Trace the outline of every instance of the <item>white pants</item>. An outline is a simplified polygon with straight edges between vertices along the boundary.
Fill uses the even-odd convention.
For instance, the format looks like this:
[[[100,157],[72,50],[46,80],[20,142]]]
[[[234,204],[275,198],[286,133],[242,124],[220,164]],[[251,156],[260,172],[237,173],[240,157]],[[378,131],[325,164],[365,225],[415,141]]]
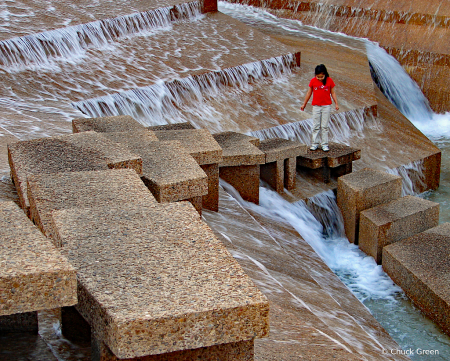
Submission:
[[[319,145],[323,146],[328,145],[328,125],[330,117],[331,105],[327,105],[325,106],[313,106],[313,120],[312,141],[312,145]],[[319,131],[321,134],[321,142],[319,142]]]

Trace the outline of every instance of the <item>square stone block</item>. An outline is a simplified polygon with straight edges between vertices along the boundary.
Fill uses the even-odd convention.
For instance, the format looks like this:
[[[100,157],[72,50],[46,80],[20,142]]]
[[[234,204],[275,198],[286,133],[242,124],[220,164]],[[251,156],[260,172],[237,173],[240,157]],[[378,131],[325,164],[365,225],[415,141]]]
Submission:
[[[437,226],[439,222],[439,203],[432,202],[424,199],[412,196],[407,196],[366,210],[360,212],[359,242],[359,248],[364,252],[374,258],[379,265],[382,261],[382,251],[383,247],[422,232],[430,228]]]
[[[261,141],[258,148],[265,153],[266,158],[264,163],[267,163],[284,160],[290,158],[296,158],[296,157],[307,153],[307,145],[297,142],[289,140],[278,138],[272,138]]]
[[[400,286],[411,299],[423,312],[440,326],[446,333],[450,335],[450,284],[448,280],[450,269],[448,258],[450,251],[450,223],[445,223],[438,226],[396,243],[383,247],[383,268],[396,284]]]
[[[76,308],[89,323],[97,335],[118,358],[133,358],[250,340],[268,334],[268,300],[257,288],[209,227],[199,217],[193,206],[186,201],[142,207],[123,205],[114,209],[92,209],[80,208],[56,211],[53,216],[59,239],[63,245],[62,251],[78,270],[78,288],[79,302]]]
[[[72,125],[73,133],[85,132],[85,131],[108,132],[124,132],[140,130],[144,130],[145,126],[136,121],[135,119],[128,115],[121,115],[119,116],[111,116],[92,118],[78,118],[72,120]]]
[[[143,132],[109,133],[104,133],[105,136],[112,140],[120,142],[126,146],[132,151],[140,155],[143,162],[143,174],[142,179],[147,187],[148,187],[158,202],[175,202],[205,195],[208,193],[208,179],[206,175],[195,160],[178,141],[154,141],[154,135],[145,134],[150,131]]]
[[[77,296],[76,289],[77,285],[76,272],[72,266],[59,252],[48,239],[44,237],[14,202],[0,202],[0,316],[22,313],[73,305],[77,303]]]
[[[51,215],[54,210],[82,207],[95,207],[108,208],[116,204],[131,203],[144,205],[156,203],[156,200],[133,169],[112,169],[111,170],[82,172],[71,172],[51,174],[32,175],[28,177],[28,193],[31,218],[44,234],[55,241]],[[56,243],[57,248],[62,245]]]
[[[247,136],[243,134],[232,132],[225,132],[223,133],[214,134],[214,138],[222,148],[223,151],[222,156],[223,156],[222,161],[219,165],[221,167],[248,165],[263,164],[265,163],[265,154],[261,151],[258,148],[255,144],[259,144],[259,139],[254,137]]]
[[[219,163],[222,161],[222,148],[213,137],[209,131],[205,129],[183,129],[181,130],[167,130],[155,131],[155,134],[160,141],[179,141],[189,154],[196,160],[199,165]]]
[[[358,241],[360,212],[367,209],[392,201],[401,197],[401,192],[402,182],[401,177],[368,168],[342,176],[338,178],[337,203],[342,213],[344,220],[345,233],[350,242],[355,243],[359,242]]]
[[[260,164],[254,165],[248,165],[224,167],[219,167],[219,176],[224,180],[234,187],[239,193],[242,198],[247,201],[259,204],[259,188],[260,168]]]

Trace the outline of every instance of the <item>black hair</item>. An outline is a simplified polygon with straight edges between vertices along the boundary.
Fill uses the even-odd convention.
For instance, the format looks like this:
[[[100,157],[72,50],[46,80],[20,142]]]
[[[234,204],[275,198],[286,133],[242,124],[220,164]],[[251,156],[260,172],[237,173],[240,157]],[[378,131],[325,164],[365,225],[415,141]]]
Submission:
[[[321,65],[317,65],[315,69],[315,75],[324,74],[325,76],[324,80],[322,81],[323,85],[326,85],[327,80],[329,76],[326,66],[323,64],[319,64]]]

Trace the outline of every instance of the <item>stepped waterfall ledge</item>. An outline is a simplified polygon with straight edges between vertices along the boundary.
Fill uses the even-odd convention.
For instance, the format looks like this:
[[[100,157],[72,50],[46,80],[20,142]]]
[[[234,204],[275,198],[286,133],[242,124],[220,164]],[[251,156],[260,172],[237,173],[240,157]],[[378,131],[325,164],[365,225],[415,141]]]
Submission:
[[[0,360],[188,361],[193,360],[235,361],[338,360],[450,360],[450,289],[446,282],[450,246],[450,165],[448,68],[450,8],[444,0],[398,2],[385,0],[219,1],[146,0],[48,1],[14,0],[0,5],[0,210]],[[311,148],[314,108],[304,100],[316,65],[325,63],[338,95],[330,115],[328,147]]]

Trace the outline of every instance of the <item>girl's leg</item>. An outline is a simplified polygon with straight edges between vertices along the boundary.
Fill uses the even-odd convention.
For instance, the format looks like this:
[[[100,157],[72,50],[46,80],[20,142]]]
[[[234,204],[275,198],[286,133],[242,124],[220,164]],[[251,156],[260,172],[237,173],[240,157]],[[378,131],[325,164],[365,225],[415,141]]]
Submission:
[[[311,145],[314,146],[318,146],[319,144],[319,134],[321,126],[321,107],[319,106],[313,106],[313,125],[312,132]]]
[[[321,145],[322,147],[327,146],[328,146],[328,126],[330,117],[331,109],[331,105],[327,105],[322,107],[321,122],[321,140],[322,138]]]

